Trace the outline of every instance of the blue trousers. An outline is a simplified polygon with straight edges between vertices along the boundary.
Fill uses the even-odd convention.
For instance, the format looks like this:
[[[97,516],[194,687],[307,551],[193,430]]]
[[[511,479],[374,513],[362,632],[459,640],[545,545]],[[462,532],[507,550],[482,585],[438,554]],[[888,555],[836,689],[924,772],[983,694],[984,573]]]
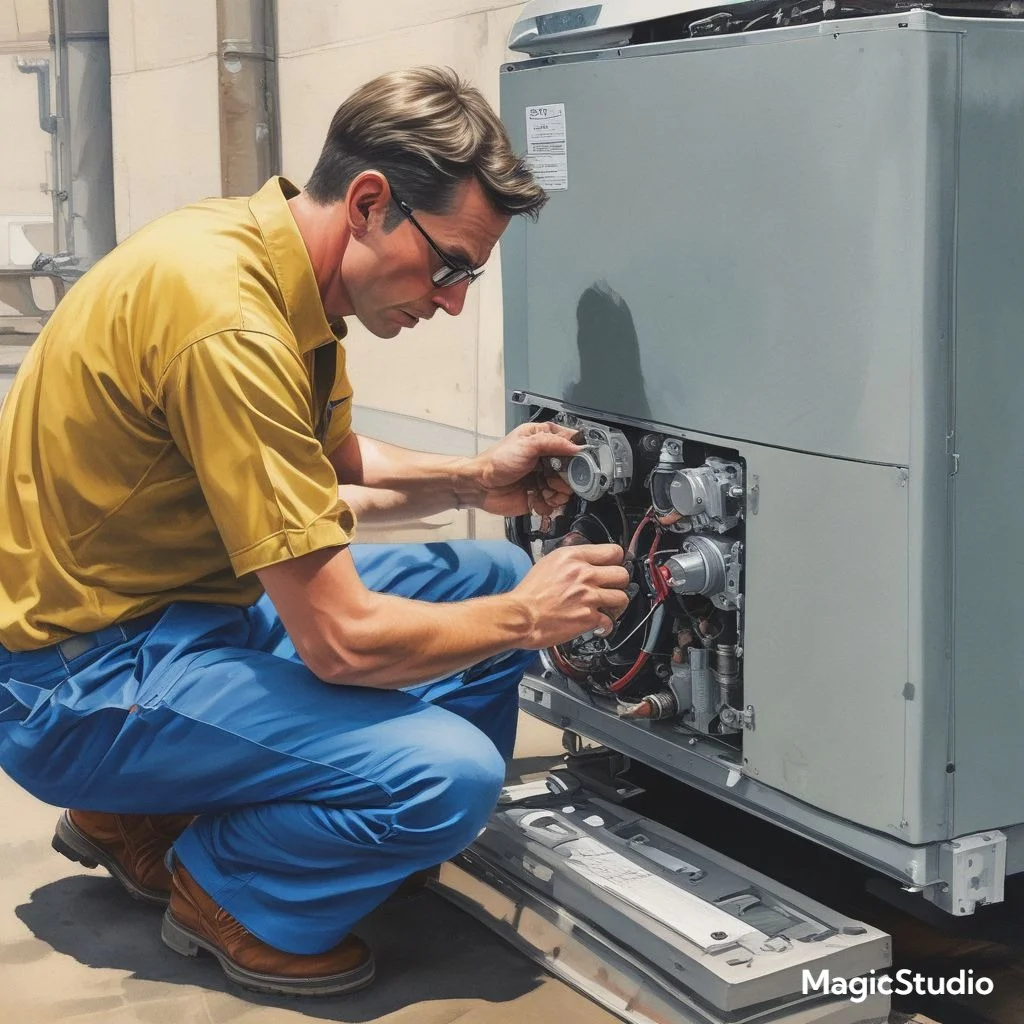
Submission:
[[[316,678],[299,659],[268,598],[248,608],[195,604],[172,604],[152,629],[127,641],[116,627],[96,635],[103,643],[68,661],[56,646],[24,654],[0,651],[0,767],[38,799],[60,806],[119,813],[196,813],[198,817],[175,845],[175,855],[210,896],[264,942],[291,953],[317,953],[329,949],[412,872],[444,861],[472,842],[494,806],[515,737],[518,681],[534,653],[514,650],[447,677],[402,690],[330,685]],[[361,577],[369,588],[428,601],[455,601],[513,589],[529,567],[527,555],[507,542],[465,542],[418,545],[355,545],[351,550]]]

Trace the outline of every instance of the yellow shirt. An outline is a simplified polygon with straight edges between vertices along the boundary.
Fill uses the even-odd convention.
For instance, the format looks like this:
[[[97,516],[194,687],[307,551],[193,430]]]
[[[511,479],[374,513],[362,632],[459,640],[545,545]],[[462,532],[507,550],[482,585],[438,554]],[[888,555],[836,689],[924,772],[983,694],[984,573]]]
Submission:
[[[318,549],[349,544],[356,524],[350,509],[339,500],[337,478],[326,456],[351,430],[351,392],[339,338],[326,318],[308,255],[286,201],[298,190],[276,177],[251,198],[206,201],[161,218],[125,241],[74,284],[30,350],[0,411],[0,644],[13,651],[34,649],[158,609],[176,600],[248,605],[262,593],[253,571]]]

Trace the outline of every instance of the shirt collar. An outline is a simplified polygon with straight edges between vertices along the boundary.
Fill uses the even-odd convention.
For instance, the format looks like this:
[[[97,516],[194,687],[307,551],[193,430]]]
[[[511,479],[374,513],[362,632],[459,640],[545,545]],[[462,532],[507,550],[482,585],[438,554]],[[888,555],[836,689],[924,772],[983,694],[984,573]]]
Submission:
[[[328,342],[340,340],[346,335],[345,321],[328,322],[307,249],[287,203],[300,190],[284,177],[274,176],[249,201],[249,207],[261,232],[275,277],[284,301],[288,320],[297,341],[300,352],[304,354]]]

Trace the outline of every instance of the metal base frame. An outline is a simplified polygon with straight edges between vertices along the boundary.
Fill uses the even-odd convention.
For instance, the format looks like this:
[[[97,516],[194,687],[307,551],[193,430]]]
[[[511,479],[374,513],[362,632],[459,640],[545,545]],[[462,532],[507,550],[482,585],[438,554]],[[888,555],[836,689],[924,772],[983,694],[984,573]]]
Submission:
[[[745,775],[741,763],[723,751],[720,744],[695,736],[688,740],[663,736],[649,726],[614,718],[583,696],[576,696],[556,683],[551,672],[530,673],[520,685],[521,709],[556,727],[574,731],[696,788],[885,874],[957,916],[973,913],[977,906],[1003,900],[1003,874],[1024,870],[1024,826],[1017,825],[951,841],[915,846],[865,828],[804,803]],[[970,850],[979,856],[968,870],[963,853]]]
[[[725,1019],[709,1013],[667,982],[634,954],[566,909],[507,874],[472,848],[442,867],[438,880],[431,885],[437,892],[472,915],[539,965],[629,1024],[725,1024]],[[757,1017],[757,1024],[884,1024],[888,1019],[889,999],[876,993],[857,1003],[842,997],[819,999]],[[729,1024],[743,1024],[744,1016],[729,1018]]]

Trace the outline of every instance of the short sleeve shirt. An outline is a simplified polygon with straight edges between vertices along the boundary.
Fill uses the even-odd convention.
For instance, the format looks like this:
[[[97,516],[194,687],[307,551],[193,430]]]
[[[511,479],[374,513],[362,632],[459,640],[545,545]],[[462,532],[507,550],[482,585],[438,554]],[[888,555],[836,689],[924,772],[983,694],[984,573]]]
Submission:
[[[350,433],[352,390],[345,370],[344,327],[327,321],[305,245],[286,202],[298,189],[277,177],[251,198],[206,201],[161,218],[122,243],[72,287],[30,350],[0,411],[0,643],[9,650],[29,650],[138,616],[179,600],[248,605],[262,592],[254,571],[315,550],[351,542],[355,517],[338,496],[338,481],[327,456]]]

